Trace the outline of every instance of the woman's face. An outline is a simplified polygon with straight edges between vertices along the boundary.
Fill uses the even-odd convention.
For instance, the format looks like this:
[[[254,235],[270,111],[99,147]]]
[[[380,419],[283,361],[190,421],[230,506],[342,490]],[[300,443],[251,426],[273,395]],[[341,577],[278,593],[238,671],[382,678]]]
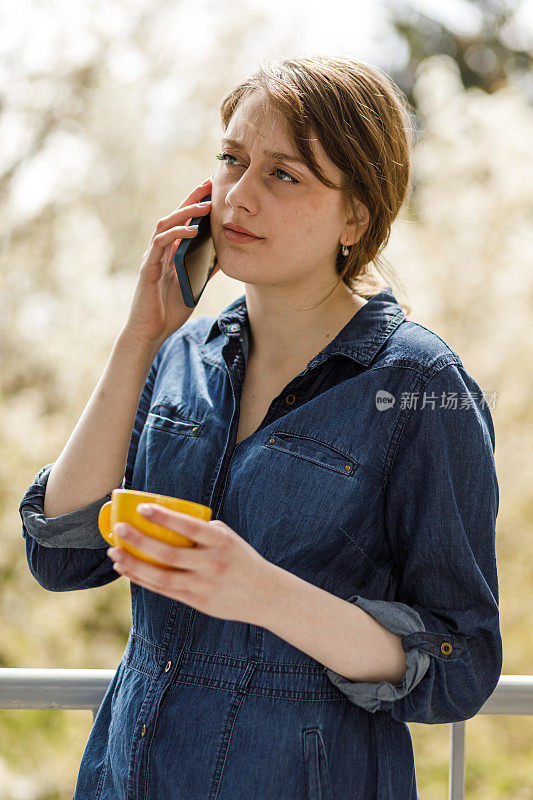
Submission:
[[[263,151],[276,151],[299,158],[289,140],[277,112],[266,105],[262,95],[256,92],[241,103],[235,112],[221,141],[221,153],[226,154],[215,170],[212,179],[211,230],[221,270],[230,277],[249,284],[308,289],[330,286],[338,280],[335,263],[340,241],[353,243],[353,229],[347,228],[342,213],[342,192],[325,187],[302,162],[272,156]],[[340,185],[341,172],[327,157],[317,139],[311,144],[325,174]],[[244,227],[260,238],[242,243],[228,239],[223,228],[227,223]],[[228,143],[227,139],[235,140],[241,144]],[[242,110],[253,126],[248,125]]]

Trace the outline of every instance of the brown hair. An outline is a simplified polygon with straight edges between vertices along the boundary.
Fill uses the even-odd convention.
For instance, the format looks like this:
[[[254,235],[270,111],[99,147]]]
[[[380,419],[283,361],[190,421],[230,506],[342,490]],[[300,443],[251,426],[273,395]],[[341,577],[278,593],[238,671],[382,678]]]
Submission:
[[[223,126],[225,131],[239,103],[256,90],[265,92],[269,101],[285,121],[289,138],[314,175],[325,185],[343,192],[346,212],[354,216],[357,201],[362,201],[369,211],[369,222],[367,228],[346,257],[339,248],[336,265],[339,279],[362,297],[371,297],[382,289],[368,270],[371,262],[389,284],[402,283],[381,255],[389,239],[391,226],[405,199],[411,182],[410,103],[393,80],[378,68],[345,56],[317,56],[262,61],[257,71],[238,84],[223,100],[220,110]],[[342,185],[338,186],[326,177],[316,160],[309,143],[312,131],[316,134],[329,159],[340,169],[343,175]],[[404,311],[408,314],[412,308],[403,304]]]

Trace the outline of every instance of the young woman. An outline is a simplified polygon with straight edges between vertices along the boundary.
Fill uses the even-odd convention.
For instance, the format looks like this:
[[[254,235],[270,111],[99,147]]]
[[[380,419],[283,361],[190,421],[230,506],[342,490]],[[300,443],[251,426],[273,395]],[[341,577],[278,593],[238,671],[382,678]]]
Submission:
[[[224,136],[213,177],[192,191],[179,208],[158,222],[142,263],[131,309],[92,397],[57,461],[41,469],[20,504],[29,569],[44,589],[64,591],[102,586],[122,575],[131,582],[132,624],[125,652],[97,714],[80,767],[74,800],[372,800],[413,800],[418,797],[408,721],[436,724],[468,719],[476,714],[498,684],[502,662],[495,541],[498,501],[493,422],[482,392],[453,350],[437,334],[408,319],[389,286],[376,293],[363,289],[367,265],[376,262],[409,187],[410,165],[407,107],[396,85],[378,69],[348,58],[319,56],[264,64],[230,93],[221,106]],[[132,544],[171,566],[165,570],[105,545],[97,528],[98,511],[116,486],[168,494],[210,505],[214,517],[207,523],[154,506],[153,519],[192,538],[195,548],[173,548],[128,528]],[[186,222],[208,212],[220,270],[245,284],[245,293],[217,316],[189,320],[171,260],[180,239],[193,235]],[[211,204],[196,205],[211,191]]]

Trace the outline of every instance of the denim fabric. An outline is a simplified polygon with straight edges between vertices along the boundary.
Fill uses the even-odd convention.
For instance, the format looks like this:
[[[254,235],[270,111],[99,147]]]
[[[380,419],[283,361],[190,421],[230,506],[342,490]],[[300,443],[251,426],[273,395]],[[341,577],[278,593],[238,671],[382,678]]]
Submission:
[[[248,354],[249,325],[244,294],[217,316],[191,320],[165,341],[156,356],[139,402],[122,486],[177,496],[205,504],[268,560],[360,608],[401,637],[408,667],[402,683],[350,681],[260,626],[215,618],[131,583],[132,623],[124,654],[98,712],[81,761],[74,800],[372,800],[413,800],[418,797],[408,720],[434,725],[472,718],[496,688],[502,665],[495,541],[498,496],[492,416],[476,381],[466,371],[459,356],[435,333],[407,318],[388,286],[369,300],[336,336],[272,402],[258,430],[235,446],[239,405]],[[42,511],[46,483],[52,464],[41,469],[19,505],[29,567],[36,580],[49,591],[65,591],[101,586],[118,578],[97,527],[98,510],[109,494],[85,508],[48,520]]]

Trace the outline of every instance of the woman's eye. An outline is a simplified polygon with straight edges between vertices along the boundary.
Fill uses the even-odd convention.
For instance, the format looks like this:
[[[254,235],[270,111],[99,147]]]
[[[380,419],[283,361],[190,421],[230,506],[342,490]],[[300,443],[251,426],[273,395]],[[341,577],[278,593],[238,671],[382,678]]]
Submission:
[[[216,157],[220,160],[229,164],[234,165],[227,161],[228,158],[237,161],[239,160],[235,157],[228,153],[219,153]],[[294,178],[290,175],[284,170],[280,168],[277,168],[272,171],[275,173],[282,173],[289,178],[289,182],[296,183],[300,182]],[[286,180],[281,182],[287,182]]]
[[[237,161],[236,157],[229,155],[231,154],[225,153],[221,153],[216,155],[217,158],[222,161],[227,161],[227,158],[233,158]]]
[[[287,176],[290,180],[290,182],[298,183],[298,181],[283,170],[279,168],[276,168],[276,169],[272,171],[276,172],[280,172]]]

